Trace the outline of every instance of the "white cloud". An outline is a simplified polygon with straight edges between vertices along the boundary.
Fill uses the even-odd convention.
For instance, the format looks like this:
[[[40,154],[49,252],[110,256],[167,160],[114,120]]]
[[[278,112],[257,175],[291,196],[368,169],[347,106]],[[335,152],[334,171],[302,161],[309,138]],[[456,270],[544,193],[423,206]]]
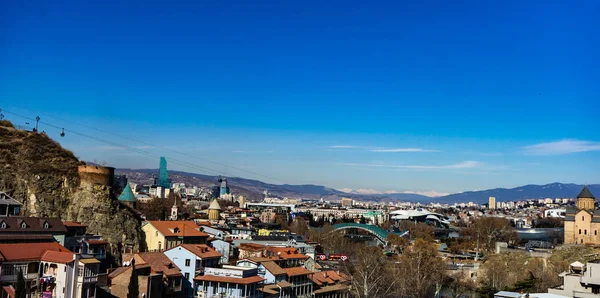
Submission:
[[[358,146],[348,145],[332,145],[334,146],[330,146],[327,148],[334,149],[343,149],[358,148]]]
[[[349,163],[342,163],[339,165],[354,166],[379,167],[385,168],[406,169],[436,170],[451,169],[465,169],[480,168],[483,164],[477,161],[464,161],[456,164],[444,165],[401,165],[379,164],[371,164]]]
[[[414,152],[439,152],[439,150],[434,150],[418,148],[393,148],[391,149],[373,149],[369,151],[374,152],[391,153],[395,153]]]
[[[256,151],[240,150],[231,151],[234,153],[273,153],[273,151]]]
[[[600,142],[585,141],[577,140],[566,139],[558,141],[543,143],[523,147],[523,151],[527,154],[534,155],[558,155],[569,154],[573,153],[595,151],[600,151]]]

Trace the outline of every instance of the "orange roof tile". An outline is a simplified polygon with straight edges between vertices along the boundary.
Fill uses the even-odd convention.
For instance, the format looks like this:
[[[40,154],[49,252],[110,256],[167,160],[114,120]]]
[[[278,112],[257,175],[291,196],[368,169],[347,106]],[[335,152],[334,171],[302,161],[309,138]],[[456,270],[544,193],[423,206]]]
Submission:
[[[344,282],[348,279],[346,275],[342,273],[339,273],[333,270],[327,270],[329,271],[314,272],[309,278],[318,285],[329,284],[334,284],[340,282]]]
[[[148,221],[149,225],[150,224],[166,237],[172,236],[189,237],[207,237],[210,236],[206,233],[199,231],[199,226],[192,221]]]
[[[203,276],[198,276],[193,279],[196,281],[203,281],[218,282],[222,282],[238,284],[244,284],[244,285],[248,284],[257,283],[261,282],[265,280],[259,276],[255,276],[243,278],[225,277],[221,276],[205,275]]]
[[[286,274],[291,277],[292,276],[298,276],[311,274],[312,272],[303,267],[292,267],[290,268],[285,268]]]
[[[287,274],[285,270],[284,270],[278,265],[275,262],[271,261],[268,261],[260,263],[265,267],[266,271],[267,270],[272,274],[275,276],[285,275]]]
[[[65,264],[69,263],[73,261],[74,261],[75,253],[69,252],[62,252],[47,250],[41,257],[41,261],[51,262]]]
[[[182,275],[180,268],[173,263],[164,253],[160,252],[142,252],[134,255],[136,267],[139,263],[139,265],[149,264],[151,267],[153,272],[162,272],[166,276],[175,276]]]
[[[32,260],[39,260],[42,256],[47,250],[53,251],[70,252],[70,251],[58,243],[56,242],[50,242],[46,243],[24,243],[4,244],[0,244],[0,253],[4,258],[5,261]]]
[[[202,259],[217,258],[221,258],[223,254],[221,254],[214,249],[204,244],[182,244],[181,246],[194,254]],[[177,247],[173,248],[171,249],[176,249]]]

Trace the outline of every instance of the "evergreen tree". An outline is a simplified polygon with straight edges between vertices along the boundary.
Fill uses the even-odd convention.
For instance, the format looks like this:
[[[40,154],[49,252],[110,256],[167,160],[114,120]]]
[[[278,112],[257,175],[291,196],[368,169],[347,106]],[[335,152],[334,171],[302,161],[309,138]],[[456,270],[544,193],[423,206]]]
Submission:
[[[26,287],[25,280],[23,274],[21,270],[19,270],[18,273],[17,281],[15,291],[15,298],[25,298],[26,296]]]
[[[139,297],[139,293],[138,276],[137,272],[135,269],[135,261],[132,259],[131,263],[132,271],[128,288],[128,291],[127,298],[137,298]]]

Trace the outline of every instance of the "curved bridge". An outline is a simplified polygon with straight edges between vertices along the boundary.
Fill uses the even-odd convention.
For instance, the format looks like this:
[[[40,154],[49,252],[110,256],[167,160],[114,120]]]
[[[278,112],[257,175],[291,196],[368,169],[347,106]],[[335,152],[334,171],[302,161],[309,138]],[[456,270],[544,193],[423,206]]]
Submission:
[[[344,223],[340,224],[331,225],[334,231],[338,230],[349,229],[358,229],[369,232],[377,238],[383,244],[387,243],[386,239],[389,233],[393,233],[375,225],[371,225],[354,223]],[[400,233],[395,233],[399,236],[404,236],[408,234],[408,231]]]

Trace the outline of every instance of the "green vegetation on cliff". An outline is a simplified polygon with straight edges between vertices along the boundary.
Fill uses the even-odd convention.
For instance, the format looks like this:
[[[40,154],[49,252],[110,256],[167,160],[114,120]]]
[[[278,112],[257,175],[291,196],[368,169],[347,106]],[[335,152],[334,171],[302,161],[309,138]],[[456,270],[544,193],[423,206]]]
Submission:
[[[140,223],[134,211],[121,205],[111,193],[110,187],[96,185],[92,187],[80,187],[80,180],[77,167],[83,163],[77,159],[72,152],[63,148],[44,133],[36,133],[15,129],[10,122],[4,121],[0,125],[0,191],[4,191],[19,201],[23,203],[23,216],[39,216],[58,217],[64,220],[78,221],[88,225],[88,232],[100,234],[110,242],[112,255],[119,259],[121,246],[126,243],[139,249],[141,241],[141,232]]]

